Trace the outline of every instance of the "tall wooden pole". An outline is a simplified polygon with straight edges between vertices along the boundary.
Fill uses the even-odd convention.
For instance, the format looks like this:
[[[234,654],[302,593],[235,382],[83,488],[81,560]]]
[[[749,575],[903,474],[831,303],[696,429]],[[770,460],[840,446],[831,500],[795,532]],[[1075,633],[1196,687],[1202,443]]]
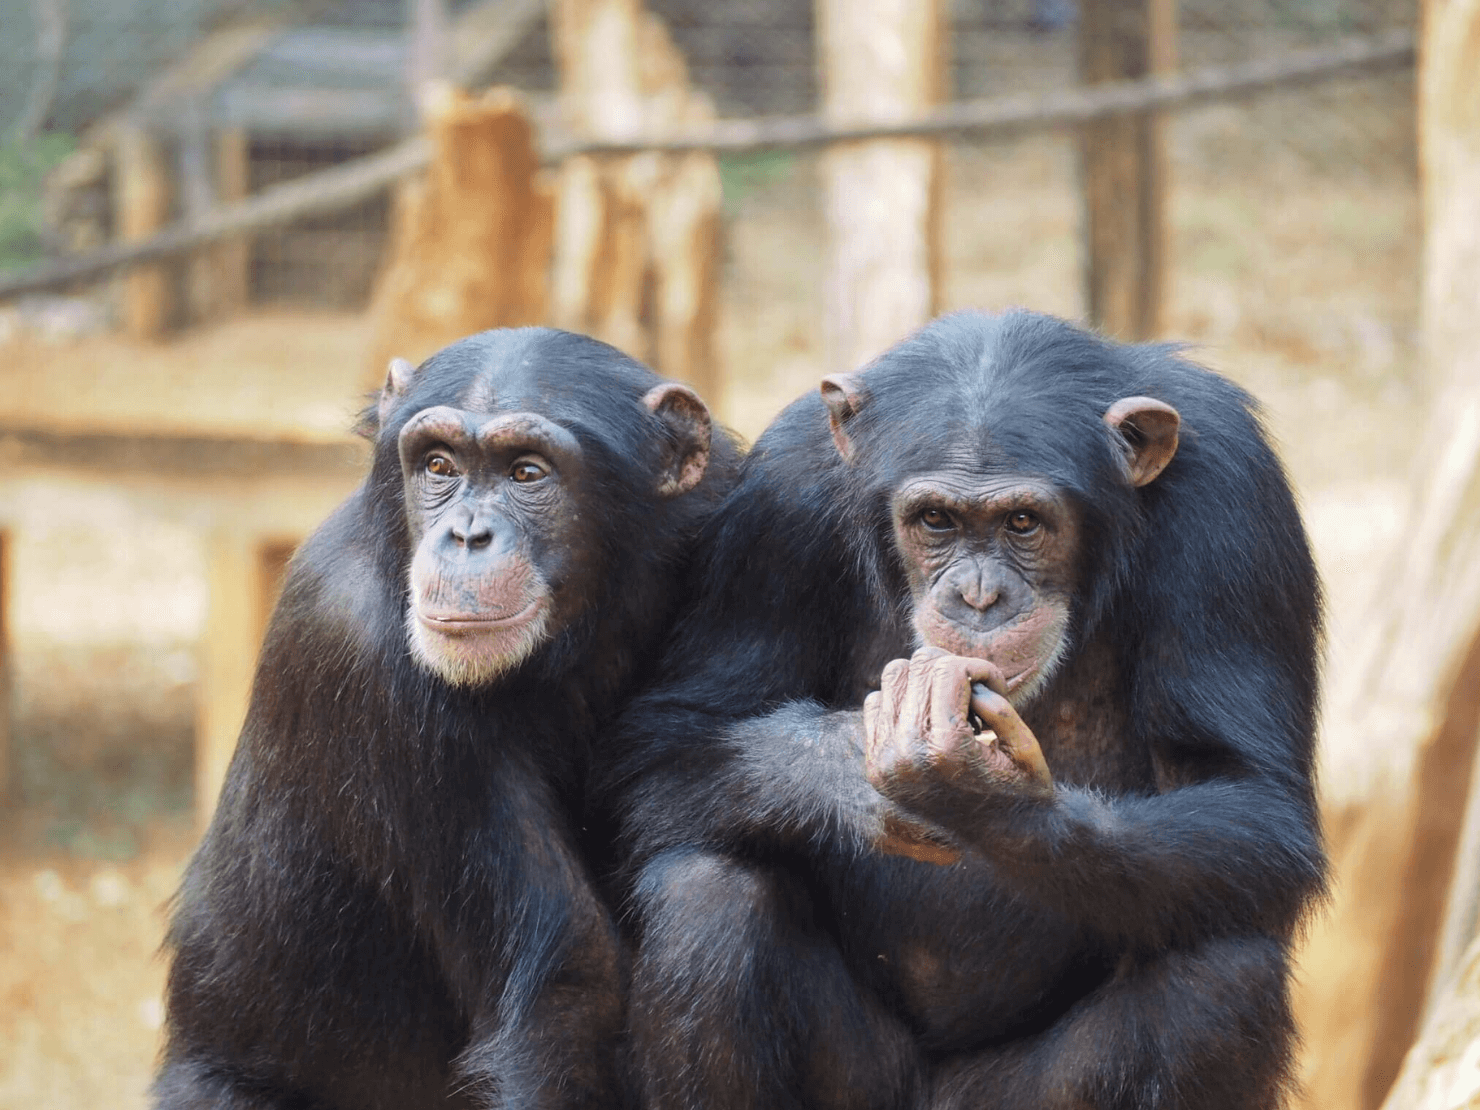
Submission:
[[[1159,333],[1166,270],[1165,219],[1167,172],[1162,120],[1153,112],[1087,124],[1080,132],[1080,166],[1083,212],[1085,302],[1092,323],[1109,334],[1125,340],[1147,339]],[[1171,71],[1176,65],[1175,0],[1083,0],[1080,7],[1078,65],[1081,84],[1089,85]]]
[[[941,298],[940,199],[943,169],[939,143],[921,139],[892,139],[838,145],[824,154],[822,170],[825,212],[829,236],[825,269],[825,358],[830,371],[853,370],[929,320],[938,310]],[[818,44],[824,114],[830,123],[843,125],[907,119],[938,104],[942,98],[943,45],[941,0],[816,0]]]
[[[115,143],[114,202],[117,237],[127,242],[147,238],[167,223],[172,190],[170,172],[155,136],[142,126],[130,124],[118,127]],[[168,273],[161,262],[136,267],[123,280],[122,316],[125,331],[133,339],[152,339],[161,336],[173,318],[173,292]]]

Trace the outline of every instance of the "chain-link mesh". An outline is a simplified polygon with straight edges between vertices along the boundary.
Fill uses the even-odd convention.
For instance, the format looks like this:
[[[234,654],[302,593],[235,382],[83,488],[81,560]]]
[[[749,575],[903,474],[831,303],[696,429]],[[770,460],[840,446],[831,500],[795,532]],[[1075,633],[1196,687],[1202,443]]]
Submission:
[[[66,151],[119,114],[142,116],[161,133],[165,157],[177,165],[187,156],[181,121],[247,132],[252,191],[385,147],[404,135],[415,120],[406,91],[408,0],[7,0],[6,34],[0,37],[0,115],[9,135],[0,155],[0,268],[100,245],[114,233],[106,167],[63,164],[63,187],[49,186]],[[1199,223],[1214,194],[1248,197],[1255,209],[1272,188],[1316,188],[1333,211],[1377,188],[1411,205],[1415,174],[1412,77],[1392,74],[1336,81],[1179,114],[1170,127],[1175,290],[1198,259],[1247,254],[1272,231],[1251,209],[1248,226]],[[1076,178],[1071,136],[1050,134],[1019,142],[957,142],[952,151],[946,302],[987,299],[994,291],[1073,312],[1079,308],[1074,236]],[[685,54],[692,76],[726,118],[812,111],[818,96],[813,10],[808,0],[648,0]],[[975,98],[1067,87],[1075,84],[1077,0],[949,0],[944,83],[954,98]],[[1181,0],[1176,51],[1181,67],[1241,61],[1416,22],[1415,0]],[[249,295],[254,303],[284,302],[342,309],[364,306],[385,240],[390,205],[383,200],[256,234],[251,243]],[[768,153],[724,159],[730,243],[744,243],[766,232],[745,224],[790,219],[789,242],[816,226],[816,179],[807,156]],[[486,77],[548,100],[556,84],[546,19],[539,18]],[[1068,260],[1025,281],[1021,252],[991,238],[1006,236],[1049,198],[1065,213],[1052,248]],[[753,276],[732,246],[727,281],[793,285],[813,253],[780,251],[763,265],[787,276]],[[726,303],[764,312],[762,290],[729,288]],[[49,86],[46,40],[60,18],[63,33]],[[1022,195],[1001,195],[1001,181],[1022,181]],[[976,224],[985,224],[980,250],[967,251]],[[1261,274],[1239,277],[1258,296]],[[446,4],[450,20],[474,0]],[[38,121],[26,135],[14,130],[28,115]],[[231,44],[258,28],[251,49]],[[174,197],[171,212],[186,212],[185,198]],[[1216,249],[1207,244],[1214,235],[1231,238]]]

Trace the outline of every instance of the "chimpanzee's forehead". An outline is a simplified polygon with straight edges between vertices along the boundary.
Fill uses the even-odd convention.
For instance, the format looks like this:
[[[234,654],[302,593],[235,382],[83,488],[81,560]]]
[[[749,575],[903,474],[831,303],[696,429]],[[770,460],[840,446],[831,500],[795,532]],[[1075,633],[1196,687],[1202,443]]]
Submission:
[[[547,328],[500,329],[475,335],[443,349],[425,364],[416,387],[417,400],[424,404],[446,404],[476,412],[531,411],[555,418],[588,416],[608,411],[614,403],[632,403],[660,379],[650,370],[607,345],[586,337]]]
[[[1102,414],[1117,396],[1117,367],[1105,362],[1106,346],[1092,337],[1080,343],[1082,333],[1062,331],[1059,323],[1020,313],[999,317],[970,312],[938,321],[870,367],[863,378],[869,395],[859,433],[871,442],[893,477],[901,477],[945,468],[980,474],[1010,473],[1035,474],[1073,485],[1111,460]]]

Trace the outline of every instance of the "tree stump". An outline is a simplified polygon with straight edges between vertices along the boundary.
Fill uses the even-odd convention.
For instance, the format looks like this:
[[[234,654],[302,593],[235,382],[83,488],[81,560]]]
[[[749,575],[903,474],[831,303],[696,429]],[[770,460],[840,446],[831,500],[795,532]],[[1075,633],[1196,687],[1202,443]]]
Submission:
[[[688,381],[716,401],[721,383],[715,343],[722,227],[720,179],[716,159],[705,152],[674,155],[644,154],[616,157],[577,156],[561,167],[553,272],[552,321],[559,326],[593,335],[653,364],[663,374]],[[567,125],[576,133],[594,140],[657,136],[701,127],[715,118],[712,103],[692,87],[685,63],[662,22],[635,0],[558,0],[553,9],[552,32],[561,79],[561,107]]]
[[[548,271],[553,222],[551,191],[540,173],[532,126],[515,92],[497,88],[475,97],[445,85],[432,85],[423,97],[423,110],[433,143],[433,159],[425,176],[405,184],[397,194],[388,253],[372,299],[374,333],[369,381],[378,390],[391,357],[417,362],[459,337],[490,328],[545,323],[548,313]]]

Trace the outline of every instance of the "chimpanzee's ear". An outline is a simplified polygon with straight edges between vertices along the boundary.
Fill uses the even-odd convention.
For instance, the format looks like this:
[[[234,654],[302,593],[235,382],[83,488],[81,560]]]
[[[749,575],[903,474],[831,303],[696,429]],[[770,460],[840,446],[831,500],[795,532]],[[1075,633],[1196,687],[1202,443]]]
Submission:
[[[1172,459],[1178,449],[1180,418],[1178,411],[1166,403],[1146,396],[1133,396],[1116,401],[1103,415],[1103,420],[1115,433],[1123,452],[1128,478],[1135,487],[1144,486],[1156,478]]]
[[[650,389],[643,398],[644,403],[665,426],[669,434],[658,491],[661,496],[672,496],[690,491],[700,482],[709,463],[712,433],[712,420],[706,405],[691,388],[675,382],[667,382]]]
[[[386,379],[381,391],[377,408],[378,425],[383,427],[395,406],[406,396],[410,389],[416,374],[416,368],[404,358],[392,358],[389,362]]]
[[[821,397],[829,412],[829,420],[832,436],[839,454],[845,461],[851,462],[855,452],[854,445],[848,433],[847,425],[867,400],[867,392],[861,380],[856,374],[845,373],[826,376],[820,386]]]

